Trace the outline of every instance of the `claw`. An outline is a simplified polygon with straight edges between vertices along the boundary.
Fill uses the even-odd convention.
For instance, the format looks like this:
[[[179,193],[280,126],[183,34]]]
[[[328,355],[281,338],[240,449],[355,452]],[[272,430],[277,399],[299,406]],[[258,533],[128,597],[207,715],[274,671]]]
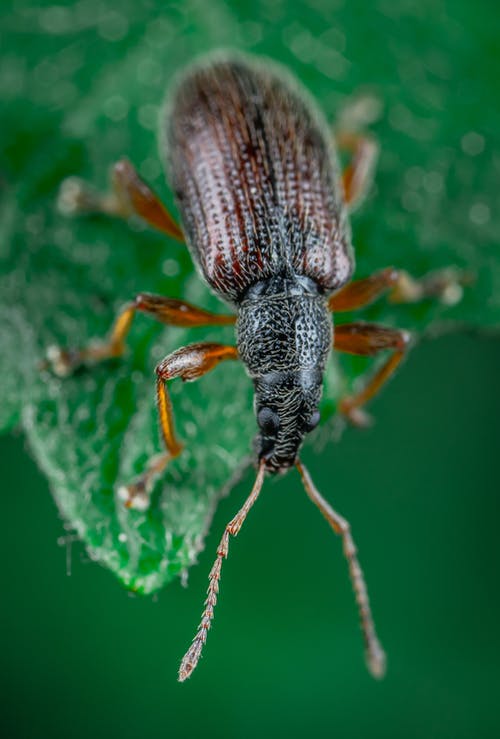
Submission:
[[[57,376],[62,378],[69,377],[79,362],[78,361],[78,357],[76,353],[68,350],[65,350],[56,345],[50,345],[46,351],[46,358],[39,365],[41,370],[49,369]]]
[[[374,417],[360,407],[352,406],[350,402],[350,398],[345,398],[340,404],[339,410],[348,422],[356,428],[370,428],[374,423]]]

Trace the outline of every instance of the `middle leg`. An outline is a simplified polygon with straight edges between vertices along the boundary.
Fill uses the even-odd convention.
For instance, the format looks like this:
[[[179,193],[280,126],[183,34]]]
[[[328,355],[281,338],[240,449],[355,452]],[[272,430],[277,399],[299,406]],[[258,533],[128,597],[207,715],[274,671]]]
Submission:
[[[406,271],[388,267],[360,280],[352,281],[331,297],[328,304],[329,309],[334,312],[348,311],[363,308],[371,304],[385,293],[389,291],[389,301],[395,303],[415,303],[428,298],[435,298],[445,305],[453,305],[461,299],[462,293],[462,285],[470,281],[470,276],[453,267],[441,269],[430,273],[419,279],[413,277]]]
[[[131,327],[133,319],[137,311],[145,313],[165,324],[181,327],[198,327],[212,325],[230,325],[235,323],[235,317],[230,315],[218,315],[192,305],[184,301],[146,293],[140,293],[134,300],[126,305],[119,313],[112,327],[107,340],[91,344],[79,349],[65,349],[55,346],[49,347],[47,354],[47,360],[41,367],[49,366],[58,375],[63,377],[68,375],[79,366],[86,363],[94,363],[121,356],[125,350],[125,341]]]
[[[370,416],[363,410],[363,406],[376,395],[392,375],[402,360],[408,347],[411,338],[409,332],[369,323],[355,322],[342,325],[336,327],[334,335],[334,348],[339,351],[356,355],[372,356],[384,350],[392,349],[393,353],[368,382],[358,393],[344,398],[340,403],[340,411],[356,426],[367,426],[370,422]]]

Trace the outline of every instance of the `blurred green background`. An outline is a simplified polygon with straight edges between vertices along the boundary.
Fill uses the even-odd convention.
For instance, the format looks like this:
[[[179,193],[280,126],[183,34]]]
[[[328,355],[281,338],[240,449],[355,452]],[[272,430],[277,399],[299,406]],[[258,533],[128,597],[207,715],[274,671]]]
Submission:
[[[295,474],[267,486],[226,562],[217,617],[200,666],[188,683],[176,684],[177,665],[197,623],[206,580],[223,527],[243,500],[251,480],[247,478],[220,504],[198,566],[190,571],[188,589],[174,582],[154,600],[129,596],[110,573],[89,561],[79,544],[71,546],[71,577],[66,576],[66,550],[56,542],[65,534],[44,480],[26,456],[21,439],[1,440],[3,478],[1,552],[3,575],[1,650],[2,735],[8,737],[279,737],[498,738],[500,727],[498,707],[500,646],[498,444],[500,343],[457,335],[419,346],[384,395],[372,405],[378,424],[366,433],[350,431],[320,459],[309,453],[305,457],[320,488],[351,521],[365,569],[380,634],[388,653],[388,676],[378,684],[365,671],[357,616],[339,543],[304,494]]]
[[[420,344],[384,394],[372,404],[377,425],[365,433],[349,429],[339,444],[329,444],[318,457],[309,447],[303,456],[322,492],[352,523],[388,662],[387,679],[376,684],[364,668],[358,620],[340,544],[303,493],[296,474],[267,485],[223,568],[222,598],[201,665],[187,685],[176,683],[177,666],[197,624],[208,574],[222,529],[248,493],[250,475],[218,507],[199,565],[190,570],[187,590],[177,580],[153,599],[130,596],[109,572],[90,562],[81,544],[68,541],[46,483],[27,453],[21,436],[0,439],[4,477],[0,544],[3,567],[1,733],[8,737],[270,737],[499,737],[499,660],[498,442],[500,345],[497,339],[466,333]],[[353,222],[361,269],[386,265],[388,258],[424,271],[429,265],[453,263],[455,253],[481,271],[480,289],[472,288],[456,311],[462,319],[468,306],[470,323],[498,325],[498,127],[499,16],[496,4],[487,0],[378,0],[372,4],[343,0],[172,3],[86,0],[71,4],[74,16],[61,5],[12,0],[3,4],[2,31],[8,35],[9,54],[1,59],[0,92],[8,107],[6,119],[20,135],[7,153],[15,166],[54,158],[62,172],[66,150],[59,148],[61,128],[76,138],[67,149],[88,176],[107,169],[101,152],[122,148],[149,167],[148,177],[162,180],[159,164],[152,157],[159,77],[153,85],[146,81],[156,68],[126,58],[130,36],[159,55],[171,44],[171,68],[182,66],[197,52],[228,43],[273,56],[293,67],[330,115],[358,85],[373,86],[389,106],[380,125],[380,135],[394,145],[383,151],[377,191]],[[24,189],[43,192],[45,211],[52,211],[57,182],[54,171]],[[107,69],[128,71],[117,100],[108,96],[116,78]],[[129,295],[136,287],[129,263],[119,290]],[[481,149],[476,138],[460,138],[470,131],[484,132],[487,145]],[[59,75],[54,58],[76,67]],[[439,191],[439,178],[424,179],[427,171],[440,174],[447,187]],[[30,80],[29,97],[19,98],[23,80]],[[77,16],[80,27],[77,40],[70,21]],[[108,322],[107,307],[98,320]]]

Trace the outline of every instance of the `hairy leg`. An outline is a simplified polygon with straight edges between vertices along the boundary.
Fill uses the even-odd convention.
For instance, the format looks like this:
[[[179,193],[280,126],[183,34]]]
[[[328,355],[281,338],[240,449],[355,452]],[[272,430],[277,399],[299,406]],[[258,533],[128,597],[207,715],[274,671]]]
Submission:
[[[446,268],[431,273],[421,278],[414,278],[406,271],[388,267],[365,278],[351,282],[330,298],[328,305],[331,312],[340,312],[353,310],[365,307],[374,302],[386,292],[389,296],[389,301],[395,303],[415,303],[427,298],[434,298],[447,305],[454,305],[462,298],[462,285],[470,281],[470,277],[456,268]]]
[[[144,472],[132,483],[119,488],[118,494],[127,507],[145,510],[149,505],[150,494],[157,479],[163,472],[169,461],[179,455],[183,448],[175,432],[172,404],[165,382],[179,377],[184,381],[191,381],[203,376],[222,361],[239,359],[236,347],[206,342],[200,342],[183,347],[166,357],[156,368],[156,393],[161,435],[165,448],[164,452],[151,458],[146,465]]]
[[[133,319],[137,311],[145,313],[163,323],[180,327],[198,327],[212,325],[233,325],[236,317],[228,315],[218,315],[192,305],[184,301],[146,293],[140,293],[134,300],[125,306],[118,315],[112,327],[107,340],[90,344],[80,349],[65,349],[55,346],[50,347],[47,351],[47,360],[43,365],[49,367],[60,376],[67,376],[77,367],[86,363],[93,363],[120,356],[125,352],[125,340],[130,330]]]
[[[339,351],[357,355],[372,356],[384,350],[390,349],[394,352],[361,390],[354,395],[345,397],[340,404],[340,410],[354,425],[365,426],[370,423],[370,417],[363,410],[363,406],[378,393],[394,372],[402,360],[410,342],[410,334],[406,331],[386,327],[375,324],[358,322],[341,325],[336,327],[334,337],[334,348]]]
[[[349,152],[351,159],[342,176],[342,180],[344,195],[344,201],[351,211],[360,205],[367,193],[372,182],[375,167],[378,156],[378,145],[373,137],[353,131],[341,130],[335,136],[339,149]]]
[[[125,218],[135,215],[139,216],[152,227],[179,241],[184,241],[184,237],[181,229],[149,185],[143,180],[128,159],[124,158],[114,165],[111,172],[111,186],[109,192],[101,193],[81,179],[73,177],[68,178],[62,182],[58,202],[59,208],[65,215],[74,215],[86,213],[100,213]]]

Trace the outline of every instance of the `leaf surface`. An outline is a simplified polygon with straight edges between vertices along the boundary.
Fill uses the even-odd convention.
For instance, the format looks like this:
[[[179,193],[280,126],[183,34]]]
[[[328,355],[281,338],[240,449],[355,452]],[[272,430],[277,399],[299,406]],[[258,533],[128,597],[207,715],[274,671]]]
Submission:
[[[224,364],[197,383],[171,385],[178,429],[187,447],[156,488],[147,512],[126,511],[116,497],[116,484],[129,481],[159,449],[152,369],[166,353],[197,339],[233,342],[232,329],[202,331],[162,327],[139,315],[133,326],[127,357],[60,380],[36,369],[49,344],[78,345],[106,333],[118,307],[141,290],[187,299],[211,310],[225,310],[195,275],[185,248],[142,227],[102,218],[67,220],[54,208],[60,181],[75,174],[104,187],[109,165],[126,154],[172,207],[157,151],[156,126],[165,91],[173,75],[201,52],[227,45],[274,57],[290,67],[314,94],[330,118],[355,95],[368,92],[383,103],[383,114],[372,127],[382,146],[375,186],[365,204],[352,218],[358,277],[392,264],[419,275],[450,264],[473,273],[475,282],[453,308],[432,301],[397,307],[382,300],[359,316],[426,334],[461,325],[496,331],[500,322],[500,294],[498,181],[500,174],[497,35],[475,6],[453,11],[447,2],[367,3],[296,2],[292,5],[241,3],[236,11],[221,2],[140,3],[123,0],[118,10],[104,10],[96,0],[60,5],[4,4],[4,48],[0,68],[0,93],[2,100],[0,331],[1,429],[21,426],[69,527],[79,534],[93,558],[110,568],[126,586],[143,593],[153,592],[184,571],[195,560],[218,498],[249,455],[255,430],[250,383],[239,363]],[[336,399],[373,369],[370,362],[359,358],[333,357],[328,371],[323,412],[324,424],[316,438],[329,441]],[[478,69],[478,58],[491,57],[491,67]]]

